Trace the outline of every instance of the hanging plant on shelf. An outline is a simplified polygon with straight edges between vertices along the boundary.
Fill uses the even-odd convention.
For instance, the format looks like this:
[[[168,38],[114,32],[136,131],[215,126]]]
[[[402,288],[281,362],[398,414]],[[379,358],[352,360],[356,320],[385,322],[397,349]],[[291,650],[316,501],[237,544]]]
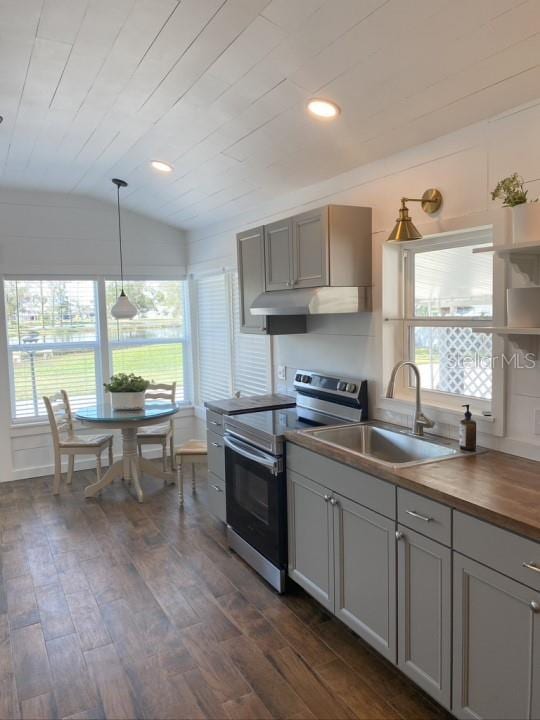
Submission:
[[[491,194],[492,200],[502,200],[503,207],[510,207],[512,211],[512,236],[514,245],[532,245],[540,244],[540,204],[537,197],[534,201],[528,200],[528,190],[524,187],[526,183],[522,176],[517,173],[513,174],[500,180]]]

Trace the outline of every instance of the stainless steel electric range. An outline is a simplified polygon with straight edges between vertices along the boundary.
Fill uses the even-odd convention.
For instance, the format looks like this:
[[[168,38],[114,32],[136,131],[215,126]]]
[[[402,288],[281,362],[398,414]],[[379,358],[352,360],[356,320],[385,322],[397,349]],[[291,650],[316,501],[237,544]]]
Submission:
[[[298,370],[293,383],[297,393],[297,407],[225,417],[224,428],[227,523],[227,534],[230,547],[236,552],[281,593],[285,590],[287,559],[287,517],[285,452],[284,433],[309,427],[335,425],[368,420],[367,382],[323,375],[312,371]]]

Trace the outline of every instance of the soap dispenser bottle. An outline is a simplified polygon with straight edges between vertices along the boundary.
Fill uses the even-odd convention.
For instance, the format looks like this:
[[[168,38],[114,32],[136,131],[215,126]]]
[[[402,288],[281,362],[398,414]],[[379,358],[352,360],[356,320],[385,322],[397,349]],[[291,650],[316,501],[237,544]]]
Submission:
[[[469,409],[469,405],[467,404],[461,406],[467,408],[463,418],[460,422],[459,437],[459,444],[461,449],[467,451],[472,451],[476,450],[476,423],[472,418],[472,414]]]

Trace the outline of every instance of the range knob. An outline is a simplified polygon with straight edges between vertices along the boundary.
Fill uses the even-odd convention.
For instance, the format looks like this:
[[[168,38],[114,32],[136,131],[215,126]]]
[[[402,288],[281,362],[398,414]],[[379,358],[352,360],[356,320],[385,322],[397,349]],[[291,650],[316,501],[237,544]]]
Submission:
[[[302,375],[298,373],[295,376],[295,381],[300,382],[302,381]]]
[[[302,378],[302,382],[308,384],[311,382],[311,377],[308,375],[303,375]]]
[[[346,385],[346,391],[352,393],[356,392],[357,387],[356,384],[352,383],[350,383]]]
[[[337,387],[338,391],[346,391],[347,385],[345,382],[341,381],[339,381]]]

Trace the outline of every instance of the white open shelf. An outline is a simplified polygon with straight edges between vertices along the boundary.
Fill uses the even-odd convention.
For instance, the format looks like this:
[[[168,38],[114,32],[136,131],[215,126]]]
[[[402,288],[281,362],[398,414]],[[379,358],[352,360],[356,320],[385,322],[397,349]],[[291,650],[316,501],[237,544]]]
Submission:
[[[487,326],[483,327],[476,327],[472,328],[474,333],[492,333],[500,335],[540,335],[540,328],[520,328],[504,326]]]
[[[513,245],[494,245],[485,247],[473,248],[472,252],[475,254],[491,252],[495,252],[497,255],[502,257],[512,255],[540,255],[540,244],[536,245],[526,244],[515,244]]]

